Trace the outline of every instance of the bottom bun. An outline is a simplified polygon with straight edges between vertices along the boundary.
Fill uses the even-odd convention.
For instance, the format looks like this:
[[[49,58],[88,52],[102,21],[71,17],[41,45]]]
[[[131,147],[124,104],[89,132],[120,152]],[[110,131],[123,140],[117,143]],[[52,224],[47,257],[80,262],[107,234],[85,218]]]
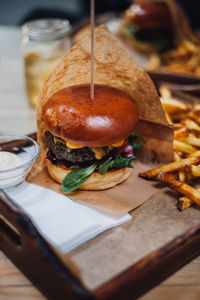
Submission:
[[[112,170],[108,172],[104,175],[100,175],[100,174],[96,172],[91,175],[88,180],[81,185],[78,189],[85,190],[102,190],[106,189],[111,188],[122,182],[128,178],[132,171],[132,168],[123,168],[116,170]],[[65,169],[59,166],[55,165],[53,165],[48,159],[47,161],[47,165],[48,171],[50,175],[56,182],[61,183],[66,175],[72,171],[69,169]]]

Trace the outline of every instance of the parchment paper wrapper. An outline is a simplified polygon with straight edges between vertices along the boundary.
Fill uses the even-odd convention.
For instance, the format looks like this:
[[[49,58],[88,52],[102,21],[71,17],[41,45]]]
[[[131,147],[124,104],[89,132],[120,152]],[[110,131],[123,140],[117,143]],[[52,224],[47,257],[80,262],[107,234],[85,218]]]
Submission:
[[[142,135],[146,142],[142,150],[139,154],[140,158],[135,161],[135,168],[128,180],[112,189],[103,191],[76,191],[67,195],[71,198],[92,206],[115,213],[123,214],[137,207],[150,197],[154,193],[159,190],[153,184],[145,181],[138,177],[138,173],[147,169],[153,160],[171,161],[173,157],[173,131],[167,121],[161,105],[159,97],[151,80],[144,70],[138,66],[118,40],[107,30],[105,26],[101,25],[95,29],[95,38],[94,42],[95,46],[94,83],[99,84],[108,85],[123,90],[132,97],[138,106],[139,114],[139,121],[136,132]],[[40,93],[37,106],[38,141],[40,145],[41,153],[27,181],[61,192],[60,186],[51,179],[46,171],[45,162],[45,158],[47,150],[44,143],[44,134],[46,128],[42,118],[42,114],[43,106],[52,95],[62,89],[76,85],[85,84],[90,84],[91,56],[90,53],[90,35],[72,48],[60,61],[45,83]]]

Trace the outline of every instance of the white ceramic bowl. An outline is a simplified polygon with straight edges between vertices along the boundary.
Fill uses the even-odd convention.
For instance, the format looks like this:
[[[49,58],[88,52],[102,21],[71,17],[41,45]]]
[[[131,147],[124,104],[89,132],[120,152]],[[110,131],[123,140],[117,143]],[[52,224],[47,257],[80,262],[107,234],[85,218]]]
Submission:
[[[32,167],[34,162],[39,154],[39,146],[36,141],[26,136],[20,135],[0,135],[0,151],[5,151],[10,152],[16,155],[20,158],[22,162],[19,166],[15,167],[11,167],[7,169],[0,170],[0,188],[2,189],[15,187],[17,185],[23,182],[28,174]]]

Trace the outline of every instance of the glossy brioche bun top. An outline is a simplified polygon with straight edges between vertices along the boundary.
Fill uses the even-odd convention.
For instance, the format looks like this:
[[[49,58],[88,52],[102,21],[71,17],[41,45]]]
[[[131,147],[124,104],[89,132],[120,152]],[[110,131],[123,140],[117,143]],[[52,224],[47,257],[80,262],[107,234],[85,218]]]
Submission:
[[[56,93],[48,100],[43,109],[43,119],[48,130],[54,135],[77,145],[99,147],[109,145],[120,141],[130,135],[133,131],[139,117],[138,110],[133,100],[124,92],[115,88],[101,85],[95,85],[94,99],[90,100],[90,86],[83,85],[85,86],[76,86],[64,89]]]

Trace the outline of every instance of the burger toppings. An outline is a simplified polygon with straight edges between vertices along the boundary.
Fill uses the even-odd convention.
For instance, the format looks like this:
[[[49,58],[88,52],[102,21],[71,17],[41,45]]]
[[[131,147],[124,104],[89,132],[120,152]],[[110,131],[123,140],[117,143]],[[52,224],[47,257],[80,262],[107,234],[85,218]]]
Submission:
[[[70,143],[71,142],[66,142],[66,146],[71,149],[77,149],[85,147],[84,146],[76,144]]]
[[[65,141],[59,138],[55,138],[51,133],[47,131],[45,135],[47,147],[50,149],[47,155],[47,159],[48,159],[54,164],[59,164],[73,170],[70,173],[66,175],[62,183],[62,189],[64,193],[68,193],[76,189],[92,175],[95,171],[102,175],[106,174],[109,170],[113,170],[128,167],[133,168],[131,163],[135,158],[134,154],[134,150],[139,149],[143,143],[142,139],[135,135],[132,135],[122,143],[122,141],[113,145],[112,147],[108,146],[102,148],[97,151],[102,151],[103,155],[101,159],[96,158],[94,151],[95,148],[86,147],[82,148],[68,150]]]
[[[120,142],[113,144],[110,146],[116,147],[120,147],[124,144],[124,140],[121,140]]]
[[[94,176],[91,181],[96,178],[100,178],[100,185],[97,187],[92,183],[92,189],[104,189],[120,183],[130,175],[130,171],[124,168],[133,168],[131,163],[135,158],[133,151],[138,145],[136,136],[128,137],[134,129],[139,119],[139,114],[137,106],[134,100],[127,94],[123,91],[112,87],[101,85],[95,85],[95,90],[94,99],[90,99],[90,85],[83,85],[66,88],[59,91],[52,95],[45,104],[43,108],[43,120],[47,129],[45,133],[45,142],[48,149],[47,158],[51,163],[48,162],[47,166],[50,174],[55,180],[62,183],[62,188],[65,193],[71,192],[76,189],[86,181],[95,172]],[[113,183],[111,179],[112,175],[102,176],[102,181],[109,179],[105,184],[101,182],[101,176],[112,170],[117,170],[114,174],[120,178]],[[120,171],[121,167],[125,169]]]

